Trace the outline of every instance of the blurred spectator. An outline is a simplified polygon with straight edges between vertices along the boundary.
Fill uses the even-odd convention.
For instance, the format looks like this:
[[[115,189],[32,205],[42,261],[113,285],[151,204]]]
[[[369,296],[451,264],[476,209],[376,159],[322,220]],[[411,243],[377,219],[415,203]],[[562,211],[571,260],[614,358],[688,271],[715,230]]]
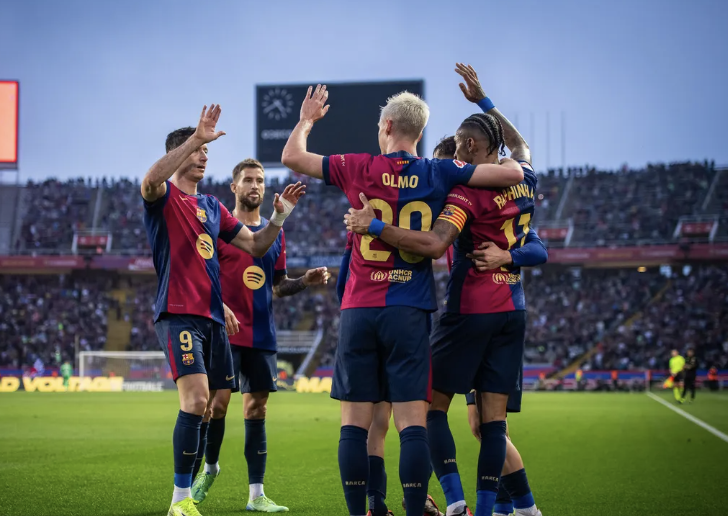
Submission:
[[[61,360],[74,358],[75,336],[79,336],[79,350],[90,350],[103,349],[107,334],[107,312],[114,302],[107,294],[111,285],[109,279],[103,276],[86,279],[79,276],[29,276],[1,275],[0,280],[0,366],[19,368],[29,367],[37,361],[47,367],[56,365],[56,353],[60,354]]]
[[[83,178],[62,182],[52,179],[36,184],[31,181],[27,184],[26,199],[26,210],[23,216],[21,232],[21,246],[26,252],[61,251],[68,253],[72,246],[74,231],[91,226],[93,213],[92,206],[93,191],[90,182],[86,182]]]

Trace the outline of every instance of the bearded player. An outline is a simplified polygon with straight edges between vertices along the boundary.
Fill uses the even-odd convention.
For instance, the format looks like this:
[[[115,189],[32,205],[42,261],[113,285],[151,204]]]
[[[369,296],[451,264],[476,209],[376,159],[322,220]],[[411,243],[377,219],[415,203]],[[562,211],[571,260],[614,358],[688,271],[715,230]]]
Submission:
[[[277,194],[270,223],[262,231],[252,232],[230,214],[214,196],[198,194],[197,185],[203,178],[207,162],[208,144],[226,133],[215,129],[221,113],[220,105],[212,105],[209,110],[204,106],[197,128],[183,128],[169,134],[166,141],[166,154],[151,167],[142,181],[141,194],[144,200],[144,221],[158,279],[154,319],[156,332],[167,359],[178,390],[180,407],[173,435],[174,469],[174,492],[168,516],[200,516],[191,496],[192,473],[199,443],[199,431],[208,402],[218,389],[231,389],[235,384],[233,364],[226,332],[220,283],[217,238],[253,255],[262,257],[278,237],[281,226],[303,193],[301,184],[287,186],[280,198]]]
[[[428,416],[428,428],[432,441],[433,466],[448,499],[448,514],[462,514],[467,510],[455,461],[455,446],[447,421],[447,412],[454,393],[467,394],[472,388],[479,392],[481,449],[478,465],[478,484],[476,516],[490,515],[494,508],[507,448],[505,419],[509,393],[519,388],[525,340],[525,302],[518,263],[511,254],[512,264],[497,271],[480,272],[473,266],[471,253],[483,242],[490,241],[507,251],[524,245],[534,209],[534,197],[537,179],[531,168],[528,147],[511,124],[507,122],[505,132],[511,136],[512,157],[518,159],[524,170],[524,181],[517,186],[501,190],[479,190],[457,187],[449,194],[448,202],[431,232],[413,231],[387,224],[381,230],[373,222],[374,212],[364,195],[360,195],[364,210],[351,210],[347,218],[349,230],[362,234],[371,234],[374,227],[379,238],[403,251],[430,258],[440,258],[455,241],[453,266],[448,287],[446,310],[433,331],[433,399]],[[486,114],[472,115],[462,123],[455,136],[457,158],[473,164],[496,163],[503,146],[505,117],[498,113],[489,98],[476,99],[470,89],[478,78],[471,66],[458,65],[457,70],[469,85],[460,84],[468,99],[478,103]],[[518,510],[517,514],[540,515],[530,496],[530,506]]]
[[[279,298],[303,292],[308,286],[327,284],[328,273],[325,267],[308,270],[303,277],[292,279],[287,277],[285,235],[282,230],[273,244],[263,257],[257,258],[223,242],[218,242],[224,303],[233,312],[240,330],[229,336],[237,385],[233,391],[243,393],[243,409],[245,420],[245,456],[248,468],[249,492],[246,510],[271,513],[288,511],[287,507],[278,505],[266,496],[263,488],[267,457],[266,416],[269,393],[277,391],[276,380],[277,376],[276,331],[274,323],[272,302],[274,293]],[[218,461],[225,428],[225,418],[232,391],[220,389],[216,394],[201,426],[201,445],[206,439],[206,446],[198,448],[198,460],[205,456],[204,470],[197,474],[192,489],[192,495],[196,503],[204,501],[210,488],[220,472]],[[253,233],[262,230],[268,222],[259,212],[265,196],[265,172],[261,163],[253,159],[246,159],[233,168],[231,189],[235,196],[235,208],[231,214]]]
[[[339,465],[344,493],[350,516],[363,516],[366,512],[368,468],[367,440],[374,413],[374,404],[383,401],[392,402],[395,425],[400,435],[400,477],[409,516],[423,516],[430,470],[426,418],[430,395],[430,354],[427,322],[430,313],[437,308],[431,260],[403,253],[368,236],[355,235],[342,309],[339,344],[337,348],[331,397],[341,401],[342,424],[339,445]],[[515,161],[474,166],[451,160],[432,160],[416,157],[416,149],[429,116],[427,103],[406,91],[389,98],[380,115],[379,136],[381,155],[347,154],[324,157],[307,151],[306,142],[314,123],[326,115],[328,94],[325,86],[318,86],[314,92],[310,87],[301,109],[301,119],[290,136],[282,155],[283,164],[297,172],[321,179],[343,191],[353,206],[360,207],[359,193],[364,192],[374,199],[374,204],[387,222],[428,231],[435,214],[442,209],[449,191],[456,185],[503,187],[518,184],[523,178],[523,171]]]

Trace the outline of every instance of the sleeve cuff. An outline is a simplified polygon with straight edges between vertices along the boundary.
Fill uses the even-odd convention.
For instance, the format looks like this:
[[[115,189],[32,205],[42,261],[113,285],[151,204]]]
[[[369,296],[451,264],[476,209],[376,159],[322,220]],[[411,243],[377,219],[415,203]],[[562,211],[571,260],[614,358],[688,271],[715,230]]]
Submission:
[[[322,162],[322,173],[324,181],[326,185],[332,185],[330,177],[330,165],[329,167],[330,157],[328,156],[324,156]]]
[[[238,221],[234,228],[230,231],[219,235],[219,236],[224,242],[229,244],[237,235],[241,231],[243,227],[243,222]]]

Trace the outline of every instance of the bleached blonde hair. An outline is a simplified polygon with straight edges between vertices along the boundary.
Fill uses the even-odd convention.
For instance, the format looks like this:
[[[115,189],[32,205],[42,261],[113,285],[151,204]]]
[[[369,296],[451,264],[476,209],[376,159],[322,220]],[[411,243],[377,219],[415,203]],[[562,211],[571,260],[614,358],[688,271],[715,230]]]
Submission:
[[[417,95],[407,91],[403,91],[387,99],[387,103],[381,110],[380,119],[380,123],[386,120],[392,120],[393,124],[393,131],[403,136],[409,137],[414,140],[418,139],[427,124],[429,117],[429,108],[425,101]]]

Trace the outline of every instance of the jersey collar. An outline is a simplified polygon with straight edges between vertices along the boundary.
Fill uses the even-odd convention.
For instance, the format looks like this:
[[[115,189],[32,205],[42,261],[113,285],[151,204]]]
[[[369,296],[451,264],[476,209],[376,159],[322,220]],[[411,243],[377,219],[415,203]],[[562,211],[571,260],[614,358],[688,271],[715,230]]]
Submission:
[[[390,158],[402,158],[415,159],[419,159],[418,157],[411,154],[406,151],[399,151],[387,154],[383,156]]]

